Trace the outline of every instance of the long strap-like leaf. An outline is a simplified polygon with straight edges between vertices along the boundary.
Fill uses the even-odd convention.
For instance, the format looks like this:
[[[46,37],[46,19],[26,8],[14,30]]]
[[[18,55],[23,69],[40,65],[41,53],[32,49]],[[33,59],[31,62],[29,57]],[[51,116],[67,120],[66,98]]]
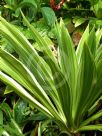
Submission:
[[[96,72],[94,60],[93,61],[92,56],[87,45],[85,43],[84,45],[80,61],[79,68],[77,83],[77,90],[76,97],[75,110],[75,114],[76,118],[75,116],[76,119],[74,119],[78,121],[76,121],[76,125],[79,121],[80,123],[81,117],[83,114],[84,113],[88,110],[89,107],[87,106],[90,104],[89,101],[92,96],[94,85],[95,87],[96,81]],[[94,99],[94,96],[93,97]]]

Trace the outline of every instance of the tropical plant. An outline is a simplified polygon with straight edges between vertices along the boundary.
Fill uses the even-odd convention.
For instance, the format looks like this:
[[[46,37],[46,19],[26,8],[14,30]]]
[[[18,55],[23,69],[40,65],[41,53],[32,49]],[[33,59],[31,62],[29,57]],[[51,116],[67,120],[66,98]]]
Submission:
[[[18,54],[19,58],[17,58],[5,50],[0,49],[0,80],[11,87],[20,96],[33,106],[35,107],[46,115],[57,124],[63,133],[67,133],[69,135],[78,135],[81,131],[96,130],[102,130],[102,124],[92,124],[92,121],[96,120],[102,116],[102,109],[97,112],[93,112],[93,108],[92,107],[96,101],[102,94],[102,69],[101,71],[102,63],[102,45],[100,44],[100,40],[102,33],[102,29],[95,32],[95,27],[89,33],[89,25],[86,29],[75,52],[73,43],[67,30],[62,20],[60,22],[60,26],[57,22],[56,27],[56,35],[58,42],[58,54],[57,59],[46,40],[46,37],[44,38],[40,35],[32,25],[31,26],[22,13],[22,15],[24,20],[27,25],[32,33],[32,35],[37,43],[42,52],[42,58],[37,52],[23,34],[14,26],[6,21],[4,18],[0,17],[0,32],[11,44],[16,53]]]

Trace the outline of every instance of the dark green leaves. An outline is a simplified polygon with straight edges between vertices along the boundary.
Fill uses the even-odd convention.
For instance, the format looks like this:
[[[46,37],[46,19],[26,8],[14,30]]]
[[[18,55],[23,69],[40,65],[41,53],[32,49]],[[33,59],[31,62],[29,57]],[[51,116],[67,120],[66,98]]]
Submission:
[[[42,14],[45,20],[48,25],[48,26],[53,27],[57,18],[56,17],[54,11],[53,12],[52,8],[47,7],[43,7],[41,8]]]

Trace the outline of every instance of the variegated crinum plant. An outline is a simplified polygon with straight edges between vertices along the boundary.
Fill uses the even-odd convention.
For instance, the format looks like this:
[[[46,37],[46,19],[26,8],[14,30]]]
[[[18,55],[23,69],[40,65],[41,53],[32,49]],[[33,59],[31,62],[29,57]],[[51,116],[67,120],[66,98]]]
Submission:
[[[100,44],[100,40],[102,33],[102,29],[98,29],[95,33],[94,27],[89,33],[89,25],[86,29],[75,52],[73,43],[65,26],[62,20],[59,25],[56,25],[56,33],[58,44],[58,60],[54,55],[46,39],[41,36],[33,26],[29,24],[29,23],[26,19],[22,13],[22,15],[24,20],[26,24],[29,28],[32,33],[34,39],[43,53],[43,57],[40,56],[31,44],[23,34],[14,26],[6,21],[4,18],[0,17],[0,32],[8,41],[18,55],[19,55],[20,59],[16,58],[11,54],[4,49],[0,49],[0,80],[14,89],[17,94],[23,98],[29,103],[48,116],[48,117],[56,122],[61,130],[69,135],[76,135],[82,131],[95,130],[102,130],[102,124],[92,124],[91,122],[101,117],[102,115],[102,110],[97,112],[93,112],[94,105],[95,103],[101,95],[102,91],[102,45]]]

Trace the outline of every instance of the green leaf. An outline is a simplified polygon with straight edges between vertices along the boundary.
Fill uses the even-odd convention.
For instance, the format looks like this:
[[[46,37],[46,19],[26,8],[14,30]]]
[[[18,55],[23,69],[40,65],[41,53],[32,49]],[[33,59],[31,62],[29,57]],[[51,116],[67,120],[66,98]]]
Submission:
[[[99,98],[102,92],[102,70],[101,69],[102,68],[102,59],[99,60],[96,66],[96,71],[97,71],[97,83],[92,94],[92,98],[90,98],[90,101],[92,103],[94,100],[97,100]],[[93,98],[93,96],[95,97]],[[98,90],[98,91],[97,91]],[[92,99],[93,98],[93,99]]]
[[[52,8],[47,7],[43,7],[41,8],[42,14],[45,20],[48,25],[48,26],[53,27],[55,23],[57,18],[56,17],[54,11],[53,12]]]
[[[96,48],[98,48],[100,43],[100,40],[102,36],[102,29],[98,29],[96,32]]]
[[[96,14],[97,18],[102,19],[102,8],[99,8]],[[101,3],[101,5],[102,5],[102,4]]]
[[[58,37],[59,49],[59,62],[61,69],[62,72],[65,77],[67,82],[68,82],[70,90],[69,89],[70,93],[70,104],[72,109],[74,102],[75,99],[73,98],[77,96],[75,96],[76,87],[77,75],[78,65],[76,56],[73,43],[69,34],[62,21],[61,24],[60,29],[57,24],[58,29],[57,32],[58,33],[60,34],[56,37]],[[64,97],[65,99],[65,96]]]
[[[100,46],[96,51],[95,62],[96,66],[97,66],[99,62],[102,58],[102,45],[100,45]]]
[[[10,86],[6,86],[6,88],[4,92],[4,94],[8,94],[14,91]]]
[[[95,84],[92,88],[92,93],[91,91],[90,97],[87,103],[86,102],[86,107],[90,108],[97,100],[101,95],[102,93],[102,75],[101,77],[102,73],[102,69],[101,71],[102,65],[102,60],[100,60],[96,66],[96,72],[97,76],[95,80]]]
[[[47,119],[47,115],[46,117],[42,112],[37,112],[39,113],[34,113],[33,115],[28,118],[28,120],[38,121],[42,121],[46,119]]]
[[[20,136],[24,136],[22,132],[22,131],[18,125],[15,121],[15,120],[11,118],[11,123],[10,121],[8,128],[7,126],[6,131],[8,129],[11,134],[13,133],[19,136],[20,134]],[[6,128],[6,125],[5,126]]]
[[[102,95],[99,99],[98,97],[98,101],[97,99],[96,101],[91,107],[88,111],[88,116],[92,115],[100,106],[100,104],[102,99]],[[97,114],[97,113],[96,112],[96,114]]]
[[[3,124],[3,113],[1,109],[0,107],[0,129]]]
[[[83,122],[82,121],[81,126],[85,126],[89,124],[90,122],[95,120],[101,117],[102,117],[102,110],[100,110],[100,111],[96,113],[87,119]]]
[[[85,42],[89,36],[89,27],[88,25],[85,31],[82,36],[77,48],[76,53],[78,62],[79,64],[81,56],[83,48],[83,47],[85,43]]]
[[[78,18],[76,19],[75,20],[75,27],[77,27],[83,24],[84,22],[85,24],[86,19],[84,18]]]
[[[15,104],[13,112],[15,121],[17,122],[15,123],[21,124],[25,122],[23,121],[25,121],[27,117],[26,112],[27,114],[27,103],[25,101],[21,100],[20,100]]]
[[[31,1],[27,0],[24,0],[19,3],[19,7],[22,7],[26,5],[26,6],[30,6],[29,5],[37,8],[37,4],[36,4],[35,0],[29,0]]]
[[[79,70],[77,82],[77,90],[78,92],[76,94],[76,104],[75,109],[76,107],[75,112],[75,117],[77,121],[75,122],[79,123],[81,119],[81,117],[88,109],[90,105],[90,97],[91,99],[91,96],[93,100],[95,96],[92,97],[93,92],[93,88],[95,87],[96,83],[96,70],[94,61],[92,57],[92,55],[87,45],[85,43],[84,45],[81,57],[79,66]]]
[[[44,36],[44,40],[46,40],[46,41],[49,46],[49,47],[53,49],[54,48],[54,44],[51,40],[51,39],[46,36]],[[43,52],[43,51],[39,46],[37,42],[33,44],[33,47],[37,50],[41,52]],[[54,53],[54,55],[55,55],[55,54]]]
[[[10,134],[7,134],[9,133],[2,128],[0,128],[0,135],[5,136],[10,136]]]
[[[77,131],[77,132],[80,131],[84,131],[97,130],[102,131],[102,124],[97,124],[95,125],[90,125],[82,127],[80,127]]]
[[[90,33],[88,39],[87,43],[90,50],[94,57],[95,57],[96,51],[96,40],[95,29],[94,26]]]
[[[101,19],[102,17],[102,1],[100,0],[98,0],[98,1],[92,8],[97,18]]]
[[[10,107],[7,103],[3,102],[2,102],[0,107],[7,117],[9,121],[10,120],[12,116],[11,112],[11,108]]]
[[[42,134],[41,129],[41,123],[40,121],[38,128],[38,136],[41,136],[42,135],[41,132]]]

